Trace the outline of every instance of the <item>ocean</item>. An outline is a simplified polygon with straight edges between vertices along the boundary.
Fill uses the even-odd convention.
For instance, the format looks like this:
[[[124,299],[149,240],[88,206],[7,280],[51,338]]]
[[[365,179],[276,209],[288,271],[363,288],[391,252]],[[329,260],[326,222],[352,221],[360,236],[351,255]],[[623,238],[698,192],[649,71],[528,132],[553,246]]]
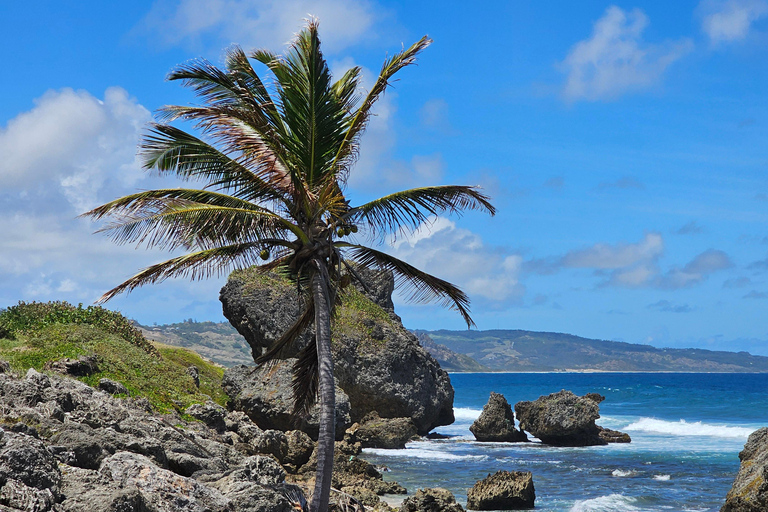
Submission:
[[[536,493],[536,510],[572,512],[718,511],[739,468],[738,454],[751,432],[768,424],[768,374],[576,373],[453,373],[450,377],[455,390],[454,410],[456,421],[453,425],[437,428],[435,432],[452,436],[448,439],[411,442],[402,450],[365,449],[363,457],[376,465],[386,467],[385,479],[398,481],[412,493],[423,487],[443,487],[449,489],[464,507],[468,489],[477,481],[499,470],[532,471]],[[491,391],[503,394],[513,407],[517,401],[531,400],[562,389],[570,390],[579,395],[594,391],[607,397],[600,405],[599,425],[629,433],[632,443],[578,448],[549,447],[538,443],[478,443],[467,429],[479,415]]]

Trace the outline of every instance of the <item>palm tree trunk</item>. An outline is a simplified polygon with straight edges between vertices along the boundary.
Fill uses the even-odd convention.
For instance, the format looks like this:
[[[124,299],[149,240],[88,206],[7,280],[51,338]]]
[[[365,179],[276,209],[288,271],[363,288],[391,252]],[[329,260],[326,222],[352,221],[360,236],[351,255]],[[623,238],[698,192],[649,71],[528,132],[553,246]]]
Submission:
[[[312,501],[310,507],[310,512],[324,512],[328,510],[333,467],[335,432],[335,393],[333,373],[333,362],[331,351],[330,305],[328,301],[328,293],[327,282],[318,271],[312,278],[312,290],[315,307],[315,329],[318,363],[318,386],[320,409],[316,480]]]

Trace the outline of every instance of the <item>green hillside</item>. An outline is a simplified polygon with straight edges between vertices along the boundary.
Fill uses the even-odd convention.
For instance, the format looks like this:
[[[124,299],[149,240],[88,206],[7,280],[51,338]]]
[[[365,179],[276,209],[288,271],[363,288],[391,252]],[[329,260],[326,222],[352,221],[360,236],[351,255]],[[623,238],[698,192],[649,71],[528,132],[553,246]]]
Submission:
[[[51,363],[67,358],[76,360],[82,356],[96,356],[97,370],[76,378],[92,386],[98,385],[100,379],[106,378],[122,383],[133,398],[146,398],[158,411],[183,410],[192,403],[202,403],[211,399],[223,405],[227,399],[220,386],[224,368],[187,349],[150,342],[126,319],[118,313],[99,307],[73,306],[65,302],[33,303],[21,303],[0,312],[0,359],[8,361],[13,371],[22,373],[31,368],[41,371],[51,371]],[[188,371],[189,366],[197,367],[199,374],[199,389]]]
[[[646,345],[584,338],[567,334],[517,330],[461,331],[438,330],[434,331],[415,331],[419,334],[426,334],[435,342],[454,352],[468,356],[480,364],[494,371],[667,371],[694,372],[768,372],[768,357],[754,356],[744,352],[711,351],[700,349],[661,349]]]

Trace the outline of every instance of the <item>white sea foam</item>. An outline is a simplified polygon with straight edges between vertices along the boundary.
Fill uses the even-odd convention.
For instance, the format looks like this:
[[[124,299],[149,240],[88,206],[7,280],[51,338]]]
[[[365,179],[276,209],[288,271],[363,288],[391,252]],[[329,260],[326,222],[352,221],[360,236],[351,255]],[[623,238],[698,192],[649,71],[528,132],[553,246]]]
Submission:
[[[653,476],[653,479],[659,481],[669,481],[671,477],[670,475],[666,474],[658,474]]]
[[[619,494],[613,494],[592,499],[576,501],[569,512],[634,512],[642,510],[632,504],[636,502],[635,498],[630,497]]]
[[[387,449],[367,448],[363,449],[363,453],[365,453],[382,456],[412,458],[430,460],[455,461],[465,460],[466,461],[473,461],[487,460],[489,456],[483,455],[470,455],[456,454],[448,452],[429,449],[407,447],[406,449]]]
[[[633,476],[637,474],[637,472],[632,470],[626,470],[616,469],[611,472],[612,476],[617,477],[628,477]]]
[[[470,408],[460,408],[454,408],[454,416],[457,422],[473,422],[479,417],[483,410],[474,409]]]
[[[661,420],[653,418],[642,418],[626,427],[622,430],[666,434],[678,436],[707,436],[740,439],[745,439],[751,434],[754,429],[744,427],[740,427],[721,425],[707,424],[700,421],[696,422],[688,422],[682,419],[677,422]]]

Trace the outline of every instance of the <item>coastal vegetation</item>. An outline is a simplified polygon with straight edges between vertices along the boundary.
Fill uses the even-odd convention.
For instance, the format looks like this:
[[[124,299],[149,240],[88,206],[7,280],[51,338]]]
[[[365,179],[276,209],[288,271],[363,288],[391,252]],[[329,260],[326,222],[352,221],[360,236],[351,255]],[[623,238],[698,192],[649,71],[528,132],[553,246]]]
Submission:
[[[203,182],[203,189],[163,189],[136,193],[108,203],[83,214],[95,219],[112,218],[105,228],[117,243],[135,243],[188,253],[146,268],[102,296],[103,302],[120,293],[173,277],[201,278],[252,265],[264,272],[277,271],[293,284],[302,310],[295,322],[264,352],[255,356],[257,364],[276,358],[304,332],[313,329],[311,340],[299,353],[294,368],[295,414],[306,414],[319,396],[320,412],[316,481],[310,511],[327,511],[330,491],[334,448],[334,364],[331,352],[331,330],[337,304],[345,299],[341,289],[359,278],[355,269],[376,267],[394,273],[396,284],[410,288],[412,302],[435,302],[458,311],[470,327],[469,298],[454,285],[430,275],[386,253],[361,244],[358,238],[379,237],[416,230],[435,215],[473,210],[496,213],[487,196],[471,186],[433,186],[397,192],[358,206],[352,206],[343,193],[358,153],[359,144],[373,109],[398,71],[414,63],[416,56],[432,42],[427,37],[386,59],[379,75],[366,94],[362,87],[362,69],[354,66],[334,82],[320,47],[317,21],[311,20],[290,44],[284,57],[261,49],[248,54],[236,46],[227,51],[225,70],[199,59],[180,66],[167,77],[185,84],[202,99],[202,106],[166,106],[158,112],[163,123],[154,125],[139,147],[146,168],[184,180]],[[178,120],[190,121],[204,138],[199,138],[168,123]],[[252,67],[251,59],[266,67],[271,75],[265,82]]]
[[[95,357],[94,371],[75,377],[95,388],[101,379],[110,379],[124,385],[132,398],[146,398],[155,409],[161,412],[174,410],[182,412],[191,404],[212,400],[222,405],[226,404],[226,396],[221,388],[223,368],[202,358],[191,350],[150,342],[121,314],[96,306],[73,306],[65,302],[31,303],[21,302],[0,312],[0,359],[7,361],[13,371],[25,372],[30,368],[40,371],[50,370],[52,363],[68,358],[74,360],[83,357]],[[191,366],[196,366],[199,376],[199,388],[187,370]]]

